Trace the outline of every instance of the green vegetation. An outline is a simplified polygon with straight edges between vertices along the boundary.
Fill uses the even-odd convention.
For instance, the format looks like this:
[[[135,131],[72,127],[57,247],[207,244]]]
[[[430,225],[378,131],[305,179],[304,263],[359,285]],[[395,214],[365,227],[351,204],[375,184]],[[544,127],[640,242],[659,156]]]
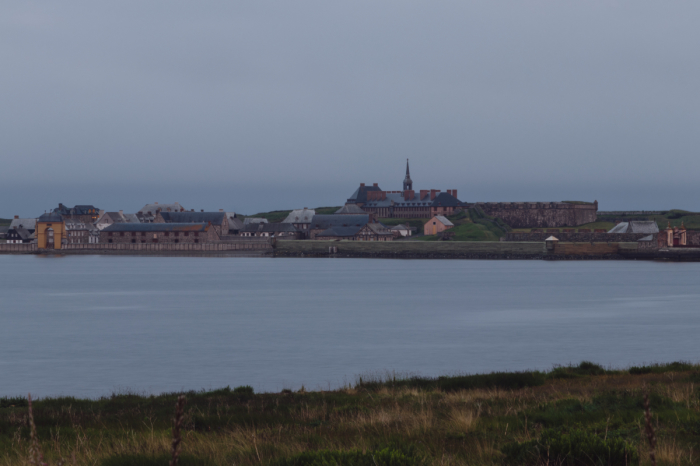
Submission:
[[[350,465],[368,466],[383,465],[650,465],[649,450],[646,438],[644,396],[649,395],[652,427],[657,440],[656,457],[658,465],[700,465],[700,366],[682,362],[612,370],[587,361],[575,366],[557,367],[551,370],[434,377],[393,374],[365,374],[353,384],[336,390],[311,392],[304,390],[257,394],[248,386],[204,392],[187,392],[181,427],[181,465],[260,465],[283,466]],[[118,394],[102,399],[48,398],[33,402],[33,418],[39,447],[47,464],[56,465],[63,458],[66,465],[139,466],[167,465],[170,458],[175,403],[179,393],[152,396]],[[30,464],[31,426],[26,398],[0,398],[0,465]]]
[[[9,226],[11,223],[11,219],[6,219],[0,218],[0,226]]]
[[[683,223],[687,229],[700,229],[700,213],[695,213],[682,210],[671,210],[656,214],[643,215],[643,214],[624,216],[611,216],[599,215],[598,218],[599,221],[630,220],[652,220],[656,221],[660,229],[665,229],[669,223],[673,227],[680,227]]]
[[[485,214],[479,207],[465,211],[461,211],[452,216],[447,217],[455,226],[447,231],[452,234],[451,241],[498,241],[511,229],[500,219],[496,219]],[[440,235],[430,235],[416,238],[417,240],[426,241],[440,241]]]

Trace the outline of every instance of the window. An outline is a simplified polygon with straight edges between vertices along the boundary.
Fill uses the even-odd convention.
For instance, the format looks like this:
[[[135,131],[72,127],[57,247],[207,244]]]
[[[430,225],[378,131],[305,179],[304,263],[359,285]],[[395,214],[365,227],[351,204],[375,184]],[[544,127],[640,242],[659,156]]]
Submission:
[[[167,237],[169,236],[169,232],[164,232],[164,236]]]
[[[189,232],[184,232],[184,236],[186,237],[189,236]]]
[[[114,233],[110,232],[108,234],[109,237],[113,236],[113,234]],[[111,243],[111,240],[110,241]]]
[[[197,233],[196,231],[194,234],[195,237],[198,237],[199,235],[198,231]]]
[[[132,243],[136,243],[136,239],[132,239],[131,242]]]
[[[194,243],[199,243],[199,241],[200,240],[196,239],[195,238]]]
[[[145,236],[145,232],[141,232],[141,235],[142,237]]]
[[[124,232],[120,232],[120,236],[123,237],[124,236]]]
[[[114,240],[110,239],[109,238],[108,243],[112,243],[113,241]]]
[[[136,235],[136,232],[132,232],[131,235],[133,237],[137,236]]]

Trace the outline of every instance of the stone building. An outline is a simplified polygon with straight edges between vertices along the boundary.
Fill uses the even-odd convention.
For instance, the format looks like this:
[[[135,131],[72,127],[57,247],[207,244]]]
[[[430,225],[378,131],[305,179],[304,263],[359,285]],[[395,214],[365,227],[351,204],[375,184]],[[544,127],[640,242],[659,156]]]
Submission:
[[[421,190],[416,193],[413,189],[413,185],[410,175],[409,165],[407,160],[406,173],[402,191],[385,191],[380,189],[376,182],[371,187],[361,183],[359,188],[347,199],[346,206],[349,211],[351,205],[359,207],[362,211],[373,215],[378,218],[430,218],[436,215],[451,215],[458,208],[464,205],[457,197],[457,189],[451,189],[446,192],[437,189]]]
[[[98,220],[100,210],[92,205],[77,205],[71,208],[59,203],[59,207],[53,210],[53,212],[60,215],[64,219],[69,219],[78,220],[87,223],[93,223]]]
[[[65,238],[66,244],[89,244],[96,243],[100,237],[95,230],[97,230],[96,226],[89,223],[87,224],[79,220],[69,219],[64,220],[65,226]]]
[[[454,224],[445,217],[441,215],[437,215],[424,224],[424,235],[435,235],[441,233],[446,230],[454,227]]]
[[[569,226],[577,226],[597,221],[598,201],[592,203],[584,202],[494,202],[467,204],[469,208],[479,207],[486,215],[496,218],[501,218],[505,223],[514,228],[555,228]]]
[[[269,237],[289,239],[302,239],[302,233],[290,223],[251,223],[244,226],[240,233],[240,236],[249,237]]]
[[[309,232],[309,226],[313,217],[315,214],[315,210],[304,207],[303,209],[297,209],[292,211],[281,223],[292,224],[300,233],[302,238],[308,238]]]
[[[177,202],[170,204],[159,204],[157,201],[152,204],[147,204],[136,213],[136,215],[141,223],[151,223],[154,221],[158,211],[169,212],[183,212],[187,210]]]
[[[335,240],[340,239],[360,241],[392,241],[395,234],[380,223],[371,222],[368,214],[362,215],[315,215],[312,219],[310,226],[310,239],[325,240]]]
[[[225,212],[221,211],[217,212],[191,212],[182,211],[180,212],[158,211],[152,223],[200,223],[211,224],[216,231],[217,235],[221,236],[229,234],[229,227],[228,218]]]
[[[207,243],[216,242],[221,239],[213,226],[209,224],[199,223],[114,223],[99,232],[100,243]]]

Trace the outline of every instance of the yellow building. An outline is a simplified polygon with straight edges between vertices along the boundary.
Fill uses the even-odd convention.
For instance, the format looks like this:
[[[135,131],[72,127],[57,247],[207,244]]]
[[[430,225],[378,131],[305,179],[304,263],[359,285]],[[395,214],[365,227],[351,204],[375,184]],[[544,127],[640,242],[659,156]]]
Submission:
[[[37,221],[35,234],[38,242],[38,249],[61,249],[63,239],[66,238],[65,223],[61,215],[54,213],[45,213],[39,217]]]

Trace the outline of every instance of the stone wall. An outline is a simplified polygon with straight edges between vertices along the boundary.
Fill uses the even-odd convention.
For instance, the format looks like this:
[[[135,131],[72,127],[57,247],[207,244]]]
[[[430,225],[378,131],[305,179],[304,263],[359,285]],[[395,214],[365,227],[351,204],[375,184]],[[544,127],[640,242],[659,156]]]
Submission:
[[[578,232],[510,232],[506,234],[505,241],[528,242],[541,242],[550,236],[554,236],[561,242],[600,242],[604,243],[611,242],[633,242],[650,235],[647,233],[629,233],[621,234],[601,232],[584,232],[580,231]]]
[[[569,226],[576,226],[597,221],[597,210],[598,206],[597,201],[591,204],[574,204],[557,202],[547,203],[475,203],[469,207],[479,207],[489,216],[501,219],[513,228],[551,228]]]

